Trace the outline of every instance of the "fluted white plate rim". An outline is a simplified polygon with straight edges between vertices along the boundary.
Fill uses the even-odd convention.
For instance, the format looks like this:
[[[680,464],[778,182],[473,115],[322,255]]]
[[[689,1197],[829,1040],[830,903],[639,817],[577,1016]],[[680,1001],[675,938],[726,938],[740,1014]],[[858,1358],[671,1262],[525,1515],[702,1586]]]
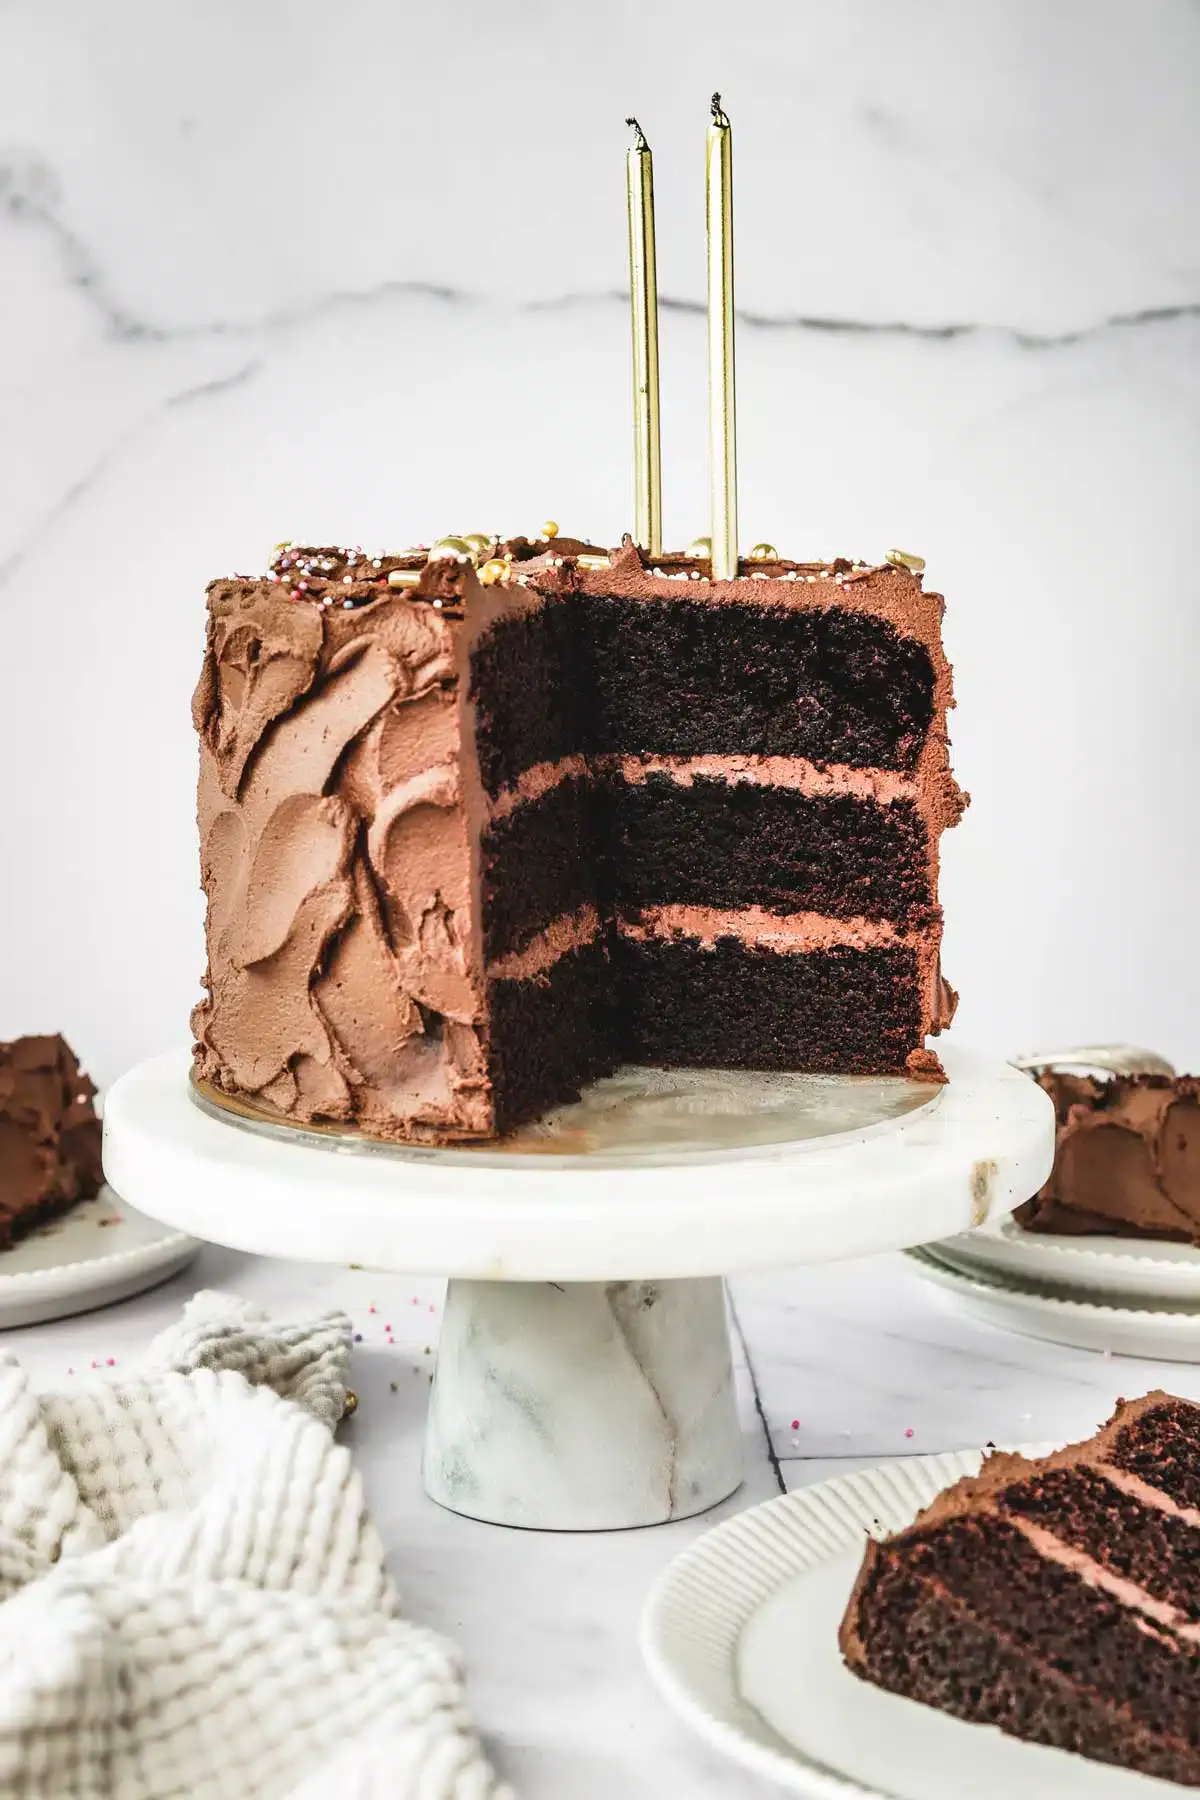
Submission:
[[[760,1504],[713,1528],[676,1557],[657,1580],[644,1605],[639,1638],[645,1665],[662,1698],[709,1745],[756,1774],[810,1800],[941,1800],[952,1792],[983,1800],[1020,1791],[1024,1800],[1146,1800],[1173,1790],[1147,1777],[1006,1737],[993,1728],[966,1724],[862,1683],[843,1669],[835,1638],[868,1535],[884,1535],[906,1526],[943,1488],[981,1468],[982,1449],[907,1458],[832,1479]],[[793,1635],[796,1677],[787,1715],[766,1716],[756,1702],[770,1645],[761,1630],[770,1609]],[[886,1779],[862,1776],[863,1750],[851,1751],[845,1740],[862,1732],[877,1740],[890,1771]],[[820,1750],[821,1741],[837,1728],[827,1704],[831,1693],[854,1720],[857,1731]],[[1028,1456],[1046,1455],[1055,1445],[1014,1446]],[[805,1682],[814,1660],[825,1663],[815,1686]],[[964,1784],[960,1773],[967,1758],[973,1779]]]
[[[938,1242],[935,1250],[980,1270],[1051,1283],[1059,1288],[1077,1290],[1081,1298],[1104,1296],[1147,1301],[1193,1300],[1200,1305],[1200,1247],[1181,1243],[1113,1237],[1077,1237],[1028,1231],[1011,1215]]]
[[[187,1233],[165,1227],[122,1200],[109,1186],[103,1186],[96,1198],[82,1203],[0,1254],[0,1330],[61,1319],[134,1296],[177,1273],[197,1254],[201,1242]]]
[[[1200,1361],[1200,1307],[1180,1301],[1164,1301],[1157,1304],[1120,1305],[1110,1295],[1088,1300],[1075,1293],[1032,1284],[1013,1275],[964,1267],[944,1259],[935,1246],[927,1246],[902,1252],[918,1274],[948,1294],[969,1317],[1028,1336],[1101,1353],[1192,1363]]]

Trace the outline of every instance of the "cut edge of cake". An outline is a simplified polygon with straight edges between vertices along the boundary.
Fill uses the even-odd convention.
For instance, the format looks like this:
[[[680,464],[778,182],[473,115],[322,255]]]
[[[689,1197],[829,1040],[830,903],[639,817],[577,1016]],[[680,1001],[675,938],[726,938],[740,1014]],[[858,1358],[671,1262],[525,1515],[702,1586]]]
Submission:
[[[970,1722],[995,1725],[1010,1735],[1191,1785],[1200,1783],[1200,1407],[1160,1390],[1123,1402],[1095,1437],[1036,1460],[1000,1451],[987,1456],[979,1476],[964,1478],[937,1496],[906,1529],[868,1545],[838,1636],[844,1661],[860,1678]]]

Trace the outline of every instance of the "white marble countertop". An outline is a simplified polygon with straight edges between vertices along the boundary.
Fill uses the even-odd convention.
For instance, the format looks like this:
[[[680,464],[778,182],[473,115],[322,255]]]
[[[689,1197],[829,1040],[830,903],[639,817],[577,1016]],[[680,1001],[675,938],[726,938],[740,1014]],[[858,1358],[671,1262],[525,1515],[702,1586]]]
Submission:
[[[678,1549],[730,1513],[806,1483],[890,1457],[995,1442],[1037,1441],[1090,1433],[1118,1397],[1161,1384],[1200,1400],[1200,1369],[1061,1349],[965,1321],[896,1256],[737,1280],[731,1293],[748,1479],[734,1498],[701,1519],[625,1534],[554,1535],[489,1527],[443,1511],[421,1492],[419,1461],[426,1398],[435,1358],[442,1297],[441,1284],[268,1260],[208,1247],[188,1272],[140,1299],[77,1319],[7,1333],[2,1347],[23,1358],[41,1384],[61,1384],[112,1356],[118,1371],[198,1286],[219,1286],[281,1311],[345,1307],[359,1332],[353,1379],[361,1406],[343,1432],[363,1468],[373,1506],[408,1613],[457,1639],[468,1660],[473,1707],[492,1754],[524,1800],[642,1800],[681,1793],[694,1800],[769,1791],[707,1749],[660,1703],[644,1672],[636,1646],[640,1607],[652,1581]]]

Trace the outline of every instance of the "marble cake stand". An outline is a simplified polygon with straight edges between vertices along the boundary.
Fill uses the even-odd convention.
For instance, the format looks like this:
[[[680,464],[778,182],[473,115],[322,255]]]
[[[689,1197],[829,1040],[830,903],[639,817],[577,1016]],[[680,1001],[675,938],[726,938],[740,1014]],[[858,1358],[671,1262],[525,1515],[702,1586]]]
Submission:
[[[631,1069],[594,1085],[581,1101],[499,1147],[439,1149],[385,1147],[344,1132],[299,1131],[215,1109],[189,1085],[189,1056],[178,1052],[138,1065],[108,1092],[104,1117],[106,1176],[120,1195],[150,1215],[201,1237],[254,1253],[450,1277],[426,1436],[423,1477],[430,1497],[452,1510],[493,1523],[566,1530],[641,1526],[696,1514],[729,1495],[742,1477],[723,1280],[728,1273],[846,1258],[941,1239],[1021,1204],[1050,1173],[1055,1123],[1050,1099],[1021,1072],[968,1052],[946,1052],[947,1087],[887,1079]]]

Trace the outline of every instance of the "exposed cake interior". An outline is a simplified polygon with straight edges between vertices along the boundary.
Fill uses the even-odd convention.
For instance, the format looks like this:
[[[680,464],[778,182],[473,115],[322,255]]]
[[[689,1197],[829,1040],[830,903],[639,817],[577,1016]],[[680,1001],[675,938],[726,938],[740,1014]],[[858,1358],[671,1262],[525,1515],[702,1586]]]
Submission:
[[[962,1481],[943,1494],[905,1531],[869,1548],[841,1630],[846,1663],[862,1678],[970,1721],[995,1724],[1008,1733],[1193,1786],[1200,1783],[1200,1407],[1158,1391],[1119,1409],[1096,1438],[1036,1462],[1012,1455],[992,1455],[978,1478]]]
[[[900,571],[779,566],[768,594],[749,580],[715,587],[683,558],[649,571],[630,549],[611,568],[555,587],[548,569],[537,602],[495,622],[474,646],[469,667],[486,812],[482,849],[484,943],[493,995],[515,981],[540,983],[547,1012],[556,1013],[554,962],[591,944],[608,966],[591,1029],[576,1013],[569,1038],[582,1069],[616,1061],[937,1074],[923,1036],[947,1023],[953,999],[939,977],[938,838],[963,805],[948,770],[944,725],[950,682],[937,631],[941,604]],[[569,1054],[544,1105],[577,1089]],[[506,1067],[521,1059],[505,1055],[505,1006],[495,1011],[491,1033]],[[502,1124],[519,1117],[502,1076],[496,1094]]]

